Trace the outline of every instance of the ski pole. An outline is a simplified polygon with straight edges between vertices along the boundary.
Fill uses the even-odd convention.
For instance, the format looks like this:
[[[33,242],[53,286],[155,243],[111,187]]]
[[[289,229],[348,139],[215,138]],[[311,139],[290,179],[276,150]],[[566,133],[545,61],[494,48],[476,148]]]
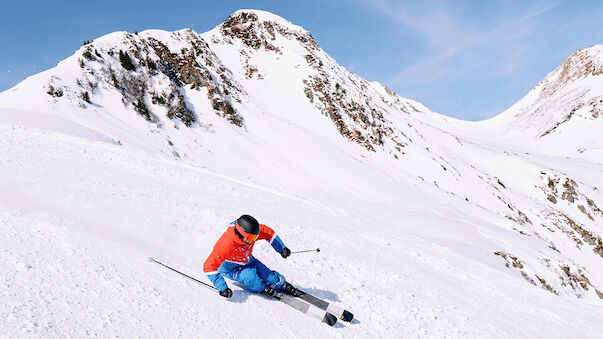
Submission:
[[[151,257],[150,260],[152,262],[156,263],[165,267],[177,273],[190,279],[203,285],[208,288],[212,289],[212,290],[216,291],[218,290],[214,287],[197,279],[192,277],[173,268],[159,261],[158,261]]]
[[[291,254],[297,253],[312,252],[317,251],[315,252],[320,252],[320,248],[316,248],[318,249],[307,250],[293,251],[292,250]]]

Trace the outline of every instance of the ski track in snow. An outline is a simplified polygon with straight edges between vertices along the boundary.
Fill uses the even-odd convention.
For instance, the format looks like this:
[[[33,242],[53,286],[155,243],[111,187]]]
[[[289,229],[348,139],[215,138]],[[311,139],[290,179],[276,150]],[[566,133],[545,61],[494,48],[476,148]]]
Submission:
[[[3,335],[9,337],[139,336],[144,337],[388,337],[594,337],[603,333],[603,310],[597,301],[555,296],[506,273],[468,259],[435,243],[399,232],[388,232],[392,225],[379,225],[353,215],[255,185],[242,185],[240,181],[124,147],[3,123],[0,127],[0,243],[4,245],[0,253],[2,282],[0,314],[4,320]],[[205,281],[200,267],[227,223],[244,211],[261,216],[261,221],[275,228],[288,247],[321,247],[321,253],[296,254],[284,260],[265,243],[256,245],[255,256],[301,288],[352,311],[357,320],[330,328],[280,303],[242,290],[230,281],[235,296],[228,301],[209,290],[147,261],[149,256],[163,257]],[[368,232],[347,231],[363,229]]]

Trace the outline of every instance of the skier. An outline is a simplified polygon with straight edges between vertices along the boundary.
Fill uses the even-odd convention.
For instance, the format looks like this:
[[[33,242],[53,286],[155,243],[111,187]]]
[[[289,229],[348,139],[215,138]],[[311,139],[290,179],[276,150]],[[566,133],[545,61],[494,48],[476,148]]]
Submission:
[[[258,222],[255,218],[249,215],[243,215],[229,224],[227,229],[214,246],[213,250],[205,262],[203,267],[204,273],[208,275],[209,279],[218,290],[221,296],[228,298],[232,297],[232,292],[223,277],[236,281],[242,282],[249,291],[260,292],[272,296],[277,295],[278,290],[294,296],[299,296],[303,293],[287,282],[284,276],[277,272],[269,269],[252,255],[254,245],[257,240],[268,240],[272,246],[283,258],[287,258],[291,252],[271,228]]]

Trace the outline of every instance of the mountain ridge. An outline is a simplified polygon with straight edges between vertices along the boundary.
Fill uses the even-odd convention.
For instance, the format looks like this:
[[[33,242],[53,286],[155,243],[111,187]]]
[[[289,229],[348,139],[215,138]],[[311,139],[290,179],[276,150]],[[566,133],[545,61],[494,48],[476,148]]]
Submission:
[[[535,85],[523,98],[499,115],[476,124],[485,129],[485,133],[510,143],[516,138],[518,143],[531,143],[540,152],[555,152],[572,156],[587,157],[592,160],[600,161],[602,155],[601,146],[596,137],[598,131],[603,125],[603,121],[600,117],[603,111],[603,45],[595,45],[578,51],[567,58],[564,62]]]

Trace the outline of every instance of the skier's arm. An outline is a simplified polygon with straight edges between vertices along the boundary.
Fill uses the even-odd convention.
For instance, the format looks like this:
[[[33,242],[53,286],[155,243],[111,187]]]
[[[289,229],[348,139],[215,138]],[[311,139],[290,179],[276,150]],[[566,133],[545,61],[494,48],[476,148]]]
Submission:
[[[277,253],[282,253],[285,248],[286,248],[284,244],[278,235],[276,235],[276,232],[269,227],[265,225],[261,224],[260,227],[260,233],[258,239],[259,240],[263,239],[269,241],[272,246]]]
[[[224,257],[220,256],[214,249],[204,264],[203,268],[204,272],[208,277],[215,287],[220,291],[226,290],[228,287],[224,279],[221,275],[217,270],[224,261]]]

